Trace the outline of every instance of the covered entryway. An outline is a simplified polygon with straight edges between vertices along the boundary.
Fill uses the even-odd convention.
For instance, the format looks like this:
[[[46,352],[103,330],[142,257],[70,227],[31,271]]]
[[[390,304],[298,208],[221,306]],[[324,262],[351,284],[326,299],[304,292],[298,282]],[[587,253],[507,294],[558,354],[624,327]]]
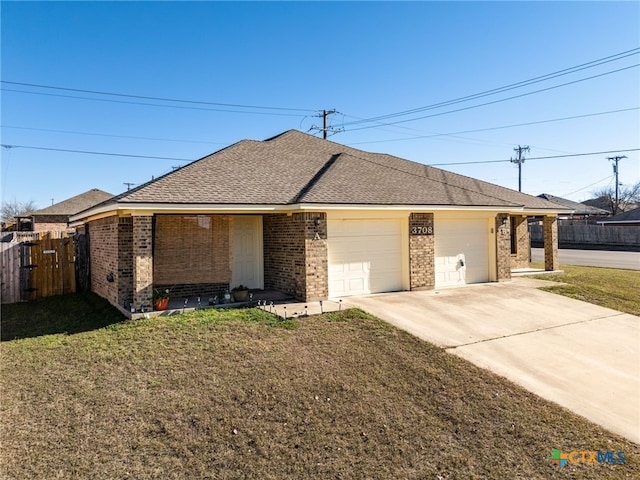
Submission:
[[[402,290],[402,246],[401,221],[397,219],[351,219],[349,220],[328,220],[328,269],[329,297],[339,297]]]
[[[490,277],[489,268],[489,243],[490,233],[487,219],[441,219],[435,218],[435,279],[436,287],[451,286],[464,284],[489,282]]]

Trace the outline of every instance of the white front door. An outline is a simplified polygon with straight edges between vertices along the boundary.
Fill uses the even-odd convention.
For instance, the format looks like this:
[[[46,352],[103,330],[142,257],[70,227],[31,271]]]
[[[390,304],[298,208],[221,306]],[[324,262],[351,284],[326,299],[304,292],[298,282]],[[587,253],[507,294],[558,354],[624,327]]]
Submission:
[[[241,284],[250,288],[260,289],[264,288],[263,271],[263,250],[262,227],[262,216],[233,216],[233,226],[232,243],[231,247],[232,253],[232,276],[231,289]]]
[[[328,224],[328,265],[329,297],[336,297],[402,290],[402,269],[401,224],[398,220],[359,220],[330,220]]]
[[[464,284],[489,282],[489,224],[487,219],[459,219],[453,220],[436,218],[434,226],[435,240],[435,279],[436,287],[450,286]]]

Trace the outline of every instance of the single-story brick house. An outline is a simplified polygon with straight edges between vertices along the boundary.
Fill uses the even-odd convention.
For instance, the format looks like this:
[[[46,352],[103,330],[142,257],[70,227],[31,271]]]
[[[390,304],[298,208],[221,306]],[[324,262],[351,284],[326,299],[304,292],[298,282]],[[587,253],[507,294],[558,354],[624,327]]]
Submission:
[[[92,189],[90,190],[42,209],[35,211],[30,214],[32,221],[32,228],[34,232],[52,232],[65,231],[69,230],[69,217],[77,213],[87,209],[112,197],[114,195],[98,189]]]
[[[263,141],[244,140],[73,216],[73,225],[84,229],[89,238],[92,289],[119,307],[133,302],[135,309],[150,308],[154,289],[170,288],[174,297],[201,296],[207,298],[240,284],[253,288],[282,291],[307,301],[377,292],[436,288],[467,283],[509,280],[512,268],[527,267],[529,258],[528,216],[544,217],[545,269],[557,270],[557,216],[566,209],[544,199],[386,154],[369,153],[293,130]]]
[[[564,214],[559,216],[559,220],[563,220],[586,219],[590,217],[595,218],[601,218],[611,215],[608,211],[600,208],[559,197],[544,193],[537,196],[553,203],[560,205],[570,210],[569,214]]]
[[[608,226],[624,226],[629,227],[636,226],[634,227],[640,226],[640,207],[639,207],[616,215],[605,220],[600,221],[596,222],[601,225]]]

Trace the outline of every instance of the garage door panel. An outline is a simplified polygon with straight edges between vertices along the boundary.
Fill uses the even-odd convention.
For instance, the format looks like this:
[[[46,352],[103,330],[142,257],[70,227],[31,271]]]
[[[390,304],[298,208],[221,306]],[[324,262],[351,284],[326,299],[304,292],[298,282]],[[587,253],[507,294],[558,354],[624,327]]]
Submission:
[[[328,240],[329,270],[329,293],[331,297],[354,295],[386,291],[400,290],[402,286],[401,226],[399,220],[342,220],[344,221],[329,221]]]
[[[488,219],[478,219],[441,220],[435,219],[435,253],[436,287],[443,286],[485,282],[489,281],[489,246]]]

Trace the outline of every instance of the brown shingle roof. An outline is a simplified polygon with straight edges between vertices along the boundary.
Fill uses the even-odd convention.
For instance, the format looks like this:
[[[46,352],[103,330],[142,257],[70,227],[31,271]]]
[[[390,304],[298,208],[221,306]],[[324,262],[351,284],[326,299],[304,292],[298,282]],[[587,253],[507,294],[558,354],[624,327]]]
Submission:
[[[88,191],[65,200],[45,208],[32,212],[32,215],[40,216],[47,215],[65,215],[70,216],[92,207],[113,197],[113,195],[98,189],[92,189]]]
[[[264,141],[244,140],[210,155],[146,184],[124,193],[107,202],[136,203],[285,205],[300,203],[342,204],[490,206],[517,207],[557,210],[562,208],[545,200],[492,184],[386,154],[370,153],[309,135],[294,129]]]
[[[543,193],[537,196],[572,210],[572,214],[585,215],[606,215],[610,213],[606,210],[582,203],[572,201],[561,197],[557,197],[552,195]]]

